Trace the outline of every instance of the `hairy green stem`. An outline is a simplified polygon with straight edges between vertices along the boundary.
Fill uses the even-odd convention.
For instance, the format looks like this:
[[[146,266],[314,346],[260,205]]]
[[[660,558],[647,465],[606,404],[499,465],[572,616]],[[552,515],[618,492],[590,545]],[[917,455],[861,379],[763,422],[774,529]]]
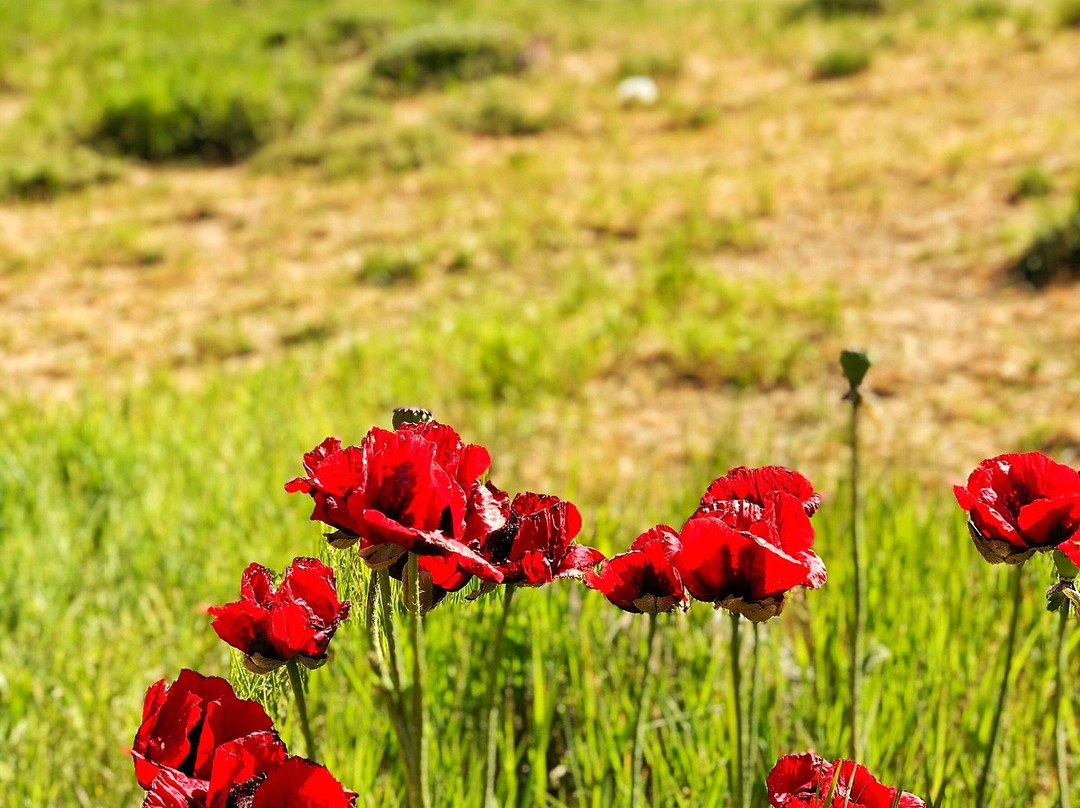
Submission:
[[[642,777],[645,729],[646,719],[651,708],[652,692],[658,645],[656,641],[658,620],[656,613],[650,613],[646,649],[646,660],[635,721],[632,757],[631,808],[640,808],[643,804],[643,781]]]
[[[294,695],[301,728],[304,737],[307,756],[309,760],[315,761],[317,757],[316,749],[310,726],[307,710],[302,678],[297,661],[294,657],[287,662],[286,667],[292,690]]]
[[[849,753],[852,760],[861,760],[861,753],[858,718],[861,689],[862,657],[861,646],[863,629],[865,621],[863,602],[863,579],[860,561],[860,502],[859,479],[860,471],[858,429],[858,416],[862,395],[853,387],[848,396],[851,402],[850,437],[850,474],[851,478],[850,499],[850,532],[854,575],[853,606],[854,611],[849,636],[849,724],[850,732]]]
[[[740,808],[745,805],[744,758],[744,737],[743,712],[741,700],[742,686],[741,664],[740,653],[741,649],[740,634],[741,617],[735,613],[731,613],[731,637],[729,659],[731,672],[735,725],[735,742],[736,758],[734,768],[734,788],[733,803]]]
[[[757,705],[760,673],[759,668],[759,623],[753,621],[753,644],[751,660],[751,675],[747,743],[743,780],[746,785],[744,797],[743,808],[750,808],[752,801],[754,777],[757,762],[758,740],[758,728]]]
[[[1071,808],[1071,796],[1070,773],[1068,754],[1068,733],[1064,713],[1069,698],[1065,674],[1068,662],[1067,653],[1067,638],[1068,618],[1071,610],[1069,600],[1062,604],[1057,643],[1057,655],[1055,677],[1055,760],[1058,779],[1060,808]]]
[[[423,626],[424,620],[421,604],[419,566],[418,555],[410,552],[407,564],[408,586],[407,586],[410,634],[412,649],[412,732],[418,796],[417,808],[427,808],[430,802],[427,766],[428,748],[425,725],[424,690],[425,669],[424,636]]]
[[[404,710],[404,701],[402,683],[402,666],[397,650],[395,623],[393,619],[391,596],[391,581],[388,569],[384,568],[378,572],[382,596],[380,604],[382,621],[387,644],[387,652],[389,659],[389,669],[394,691],[399,701],[399,709]]]
[[[991,734],[977,788],[975,806],[986,805],[986,792],[992,765],[1010,680],[1023,590],[1022,586],[1023,576],[1022,565],[1016,565],[1013,575],[1012,588],[1012,611],[1005,649],[1002,678],[1000,683],[997,701],[991,727]]]
[[[400,679],[391,676],[378,627],[377,609],[381,616],[384,635],[390,638],[393,634],[392,612],[389,606],[390,600],[389,575],[384,576],[373,571],[370,578],[366,605],[368,635],[380,682],[380,691],[386,703],[387,711],[400,749],[408,806],[417,805],[417,793],[413,747],[407,722],[402,710],[403,698],[400,688]]]
[[[484,772],[485,793],[484,802],[485,808],[499,808],[495,793],[499,707],[499,676],[502,666],[502,650],[505,632],[515,587],[512,583],[504,587],[503,607],[494,638],[493,653],[489,666],[486,698],[488,706],[487,724],[486,728],[487,742]]]

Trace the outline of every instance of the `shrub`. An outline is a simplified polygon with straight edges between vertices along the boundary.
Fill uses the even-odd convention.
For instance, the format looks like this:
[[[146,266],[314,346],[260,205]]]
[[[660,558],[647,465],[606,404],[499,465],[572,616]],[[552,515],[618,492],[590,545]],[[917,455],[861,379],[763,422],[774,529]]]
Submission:
[[[1012,202],[1019,202],[1029,198],[1039,198],[1047,196],[1052,191],[1052,180],[1038,165],[1028,165],[1022,169],[1016,180],[1014,188],[1008,199]]]
[[[880,14],[887,11],[887,0],[808,0],[796,9],[793,16],[799,17],[809,13],[816,13],[827,17],[857,14]]]
[[[1015,278],[1036,288],[1041,288],[1055,282],[1080,280],[1080,204],[1075,213],[1062,224],[1039,235],[1034,242],[1007,270]]]
[[[423,266],[420,258],[416,253],[405,251],[376,251],[367,256],[356,274],[356,279],[362,283],[385,287],[414,282],[421,277]]]
[[[93,152],[81,147],[62,151],[25,155],[14,158],[0,160],[0,200],[44,201],[54,198],[62,193],[80,190],[91,185],[111,182],[118,178],[121,170],[115,161],[105,159]]]
[[[836,48],[825,53],[815,61],[813,76],[816,80],[829,80],[847,77],[867,70],[871,64],[872,56],[870,52],[865,50],[848,48]]]
[[[522,42],[512,29],[497,25],[461,24],[437,24],[410,29],[389,39],[372,54],[371,76],[399,91],[415,91],[426,87],[441,86],[454,81],[470,81],[497,74],[518,72],[525,64]]]
[[[1066,0],[1061,5],[1059,9],[1059,21],[1062,27],[1076,29],[1080,28],[1080,0]]]
[[[88,89],[95,102],[84,127],[84,140],[100,150],[125,155],[151,162],[190,160],[216,164],[231,163],[244,159],[280,132],[290,128],[314,99],[317,88],[316,75],[293,53],[282,53],[279,60],[256,49],[231,52],[221,43],[212,43],[204,50],[184,44],[156,55],[149,45],[141,52],[136,44],[125,44],[116,60],[89,79]]]
[[[1008,6],[997,0],[978,0],[967,11],[969,17],[972,19],[985,22],[995,22],[1007,18],[1010,14],[1010,10]]]
[[[525,136],[537,134],[554,126],[558,121],[558,114],[551,112],[537,112],[529,109],[503,87],[497,86],[491,88],[472,106],[457,110],[451,116],[452,123],[461,130],[475,134],[491,136]]]

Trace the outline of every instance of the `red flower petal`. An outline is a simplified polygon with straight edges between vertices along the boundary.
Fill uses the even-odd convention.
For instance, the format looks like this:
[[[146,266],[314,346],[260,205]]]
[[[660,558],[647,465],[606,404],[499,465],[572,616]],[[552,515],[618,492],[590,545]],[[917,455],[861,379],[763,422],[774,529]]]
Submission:
[[[357,794],[343,788],[328,770],[321,766],[299,757],[293,757],[271,772],[255,791],[251,808],[354,808]]]
[[[775,808],[786,808],[800,804],[797,800],[803,800],[818,793],[822,788],[824,779],[823,775],[829,764],[823,759],[812,753],[787,755],[779,759],[768,776],[766,783],[770,804]],[[824,791],[829,787],[825,783]]]
[[[223,745],[215,749],[207,797],[207,808],[228,808],[230,794],[234,787],[283,764],[287,756],[286,747],[275,732],[257,732]]]
[[[805,566],[773,545],[755,536],[735,530],[718,518],[700,517],[689,520],[681,533],[682,548],[675,558],[675,564],[692,596],[700,600],[714,602],[733,597],[755,600],[781,596],[793,587],[808,584],[808,571]]]
[[[685,604],[687,599],[680,575],[672,565],[668,551],[671,544],[678,545],[678,539],[667,526],[657,526],[634,541],[631,551],[617,555],[605,562],[599,574],[589,571],[584,574],[585,585],[602,593],[612,604],[628,612],[639,613],[643,611],[642,600],[647,600],[644,611],[670,611]]]
[[[985,540],[996,541],[1021,549],[1046,549],[1072,539],[1080,529],[1080,498],[1080,474],[1068,467],[1055,462],[1041,453],[1027,453],[1002,455],[982,461],[969,476],[966,486],[953,488],[958,504],[968,512],[972,525]]]
[[[226,680],[216,677],[205,677],[186,668],[170,686],[159,682],[149,688],[144,705],[144,717],[131,748],[139,784],[147,790],[159,772],[164,769],[173,769],[189,777],[208,780],[214,750],[220,745],[253,733],[272,729],[272,721],[258,702],[239,700]]]
[[[713,481],[702,498],[702,505],[706,504],[706,500],[712,501],[725,500],[748,500],[760,506],[764,504],[765,495],[770,492],[783,492],[795,497],[800,503],[808,516],[814,515],[820,504],[820,496],[814,492],[813,486],[806,477],[788,468],[779,466],[769,466],[755,469],[744,467],[733,468],[724,476]]]

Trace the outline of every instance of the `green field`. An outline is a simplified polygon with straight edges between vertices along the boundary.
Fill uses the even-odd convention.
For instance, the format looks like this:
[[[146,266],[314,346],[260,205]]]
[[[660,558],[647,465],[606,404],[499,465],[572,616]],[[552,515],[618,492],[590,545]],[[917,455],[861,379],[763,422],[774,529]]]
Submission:
[[[763,626],[755,805],[765,805],[764,776],[779,755],[813,749],[831,758],[847,751],[847,626],[852,606],[839,350],[851,341],[874,350],[864,483],[868,589],[863,762],[883,779],[949,808],[972,805],[1001,671],[1011,569],[989,567],[973,549],[948,484],[990,454],[1037,447],[1072,463],[1080,450],[1075,401],[1077,303],[1065,288],[1040,297],[999,284],[997,266],[1068,208],[1079,183],[1075,3],[886,1],[880,14],[834,14],[797,2],[459,2],[0,0],[0,678],[0,807],[139,805],[129,752],[147,685],[186,666],[254,688],[210,629],[205,606],[234,599],[241,572],[252,560],[280,570],[297,554],[331,558],[355,607],[329,665],[310,674],[311,703],[327,766],[370,807],[403,804],[394,735],[373,697],[356,564],[325,547],[306,500],[283,493],[306,451],[330,434],[354,443],[401,404],[421,403],[493,454],[493,479],[504,489],[546,491],[575,501],[586,520],[581,540],[612,555],[658,521],[681,525],[710,481],[735,465],[789,464],[811,478],[826,500],[815,522],[830,581]],[[515,596],[498,794],[504,806],[614,806],[628,804],[634,714],[646,625],[573,582]],[[653,806],[730,806],[727,618],[698,603],[688,616],[661,617],[663,661],[645,753]],[[499,602],[448,601],[428,617],[433,805],[462,808],[481,805],[485,653]],[[1055,619],[1043,610],[1051,563],[1040,557],[1026,565],[1021,638],[989,805],[1055,807],[1052,697]],[[450,38],[509,37],[514,54],[455,72],[395,68],[392,55],[416,44],[415,27]],[[662,93],[654,107],[621,107],[614,93],[619,77],[647,73]],[[288,744],[303,747],[285,702],[270,698]]]

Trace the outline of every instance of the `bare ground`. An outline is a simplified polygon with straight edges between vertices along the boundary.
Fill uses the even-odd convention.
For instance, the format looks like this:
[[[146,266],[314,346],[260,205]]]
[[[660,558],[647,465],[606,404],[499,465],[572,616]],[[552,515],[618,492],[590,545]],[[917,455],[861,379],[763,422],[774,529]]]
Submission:
[[[549,253],[534,247],[515,260],[524,278],[565,270],[566,256],[597,249],[598,232],[618,240],[632,271],[637,241],[657,237],[688,210],[683,195],[691,190],[712,219],[750,221],[751,243],[722,246],[701,260],[730,277],[835,289],[844,305],[843,327],[821,354],[848,343],[868,346],[875,359],[864,435],[882,459],[895,460],[917,453],[938,473],[953,477],[990,453],[1037,446],[1072,461],[1080,451],[1080,350],[1080,291],[1066,285],[1038,293],[1006,284],[1001,269],[1077,184],[1080,168],[1080,32],[1032,39],[1007,27],[949,35],[927,33],[900,38],[865,74],[837,82],[811,82],[805,58],[690,51],[681,79],[661,88],[689,105],[719,110],[718,119],[698,129],[672,126],[665,110],[592,110],[589,102],[610,97],[611,74],[603,54],[569,55],[550,64],[545,81],[571,90],[578,106],[572,125],[531,139],[464,139],[451,167],[330,182],[309,174],[264,176],[246,169],[132,168],[120,182],[47,203],[0,206],[0,384],[15,394],[66,399],[84,385],[139,379],[163,366],[196,377],[207,364],[259,362],[317,335],[331,346],[375,325],[389,327],[462,284],[477,284],[499,264],[497,237],[520,220],[558,224],[570,235]],[[784,458],[837,459],[834,438],[843,425],[838,377],[822,373],[817,385],[744,392],[663,383],[641,365],[594,382],[588,395],[597,423],[615,423],[591,450],[607,456],[675,447],[673,459],[685,459],[687,433],[732,424],[762,437]],[[472,274],[454,275],[437,269],[406,291],[358,285],[354,274],[372,248],[412,244],[428,237],[435,267],[462,245],[477,255]],[[1009,202],[1020,169],[1038,163],[1056,182],[1049,202]],[[518,154],[539,163],[540,188],[522,191],[519,174],[503,170]],[[422,104],[400,104],[398,117],[423,117]],[[621,206],[626,189],[644,192],[647,202]]]

